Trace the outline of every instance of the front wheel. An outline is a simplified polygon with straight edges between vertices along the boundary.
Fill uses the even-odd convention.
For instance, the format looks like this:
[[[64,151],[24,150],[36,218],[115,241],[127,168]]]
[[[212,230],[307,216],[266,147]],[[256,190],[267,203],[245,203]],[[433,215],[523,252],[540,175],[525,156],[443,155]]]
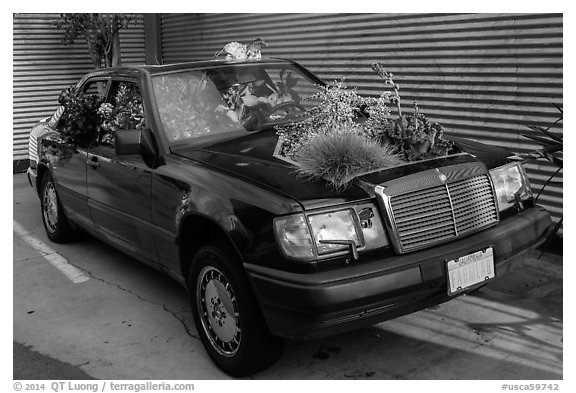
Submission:
[[[57,243],[63,243],[71,241],[76,238],[76,232],[69,223],[62,208],[61,204],[56,191],[55,183],[51,175],[47,173],[43,176],[41,184],[41,212],[45,231],[49,239]]]
[[[192,293],[192,308],[197,329],[203,344],[212,359],[220,369],[232,376],[239,377],[249,375],[272,365],[281,354],[283,340],[270,334],[254,298],[234,252],[224,243],[219,242],[204,247],[195,256],[189,279],[190,289]]]

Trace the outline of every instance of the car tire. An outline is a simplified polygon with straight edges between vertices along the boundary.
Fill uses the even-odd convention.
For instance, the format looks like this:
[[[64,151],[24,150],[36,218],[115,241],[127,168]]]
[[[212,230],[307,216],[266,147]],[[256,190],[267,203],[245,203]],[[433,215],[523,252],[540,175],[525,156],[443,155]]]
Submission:
[[[43,176],[41,183],[41,214],[46,234],[51,241],[58,243],[64,243],[72,241],[76,239],[77,233],[70,224],[64,212],[56,190],[56,186],[52,176],[48,173]]]
[[[235,252],[226,243],[218,242],[206,246],[199,250],[194,258],[189,277],[189,285],[192,301],[192,308],[196,327],[202,342],[212,360],[222,370],[233,377],[243,377],[264,369],[276,362],[282,352],[283,340],[270,334]]]

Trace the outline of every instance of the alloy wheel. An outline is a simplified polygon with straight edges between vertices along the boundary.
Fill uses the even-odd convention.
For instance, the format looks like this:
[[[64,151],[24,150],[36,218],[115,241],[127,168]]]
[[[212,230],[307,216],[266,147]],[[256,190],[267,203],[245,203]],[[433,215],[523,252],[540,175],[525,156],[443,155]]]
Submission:
[[[209,340],[212,347],[221,355],[225,357],[232,357],[238,352],[242,338],[237,300],[232,287],[227,279],[221,271],[211,266],[206,266],[200,273],[197,280],[196,291],[197,306],[202,326]]]
[[[43,196],[43,212],[44,221],[48,230],[53,233],[56,231],[58,222],[58,204],[56,191],[54,185],[54,183],[50,181],[46,185],[44,189]]]

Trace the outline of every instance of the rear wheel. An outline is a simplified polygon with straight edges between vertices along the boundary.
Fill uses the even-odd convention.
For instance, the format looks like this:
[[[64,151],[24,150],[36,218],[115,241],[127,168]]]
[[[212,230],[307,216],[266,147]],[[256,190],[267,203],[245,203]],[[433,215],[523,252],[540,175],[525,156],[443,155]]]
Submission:
[[[47,236],[51,240],[58,243],[63,243],[71,241],[75,239],[77,234],[70,224],[64,213],[64,212],[56,191],[55,183],[51,175],[47,173],[43,176],[41,184],[41,210],[43,222]]]
[[[192,309],[197,330],[208,353],[217,366],[230,375],[237,377],[249,375],[272,365],[281,355],[283,340],[270,334],[254,298],[243,272],[239,267],[235,253],[223,241],[203,247],[195,256],[189,279],[190,288],[192,295]]]

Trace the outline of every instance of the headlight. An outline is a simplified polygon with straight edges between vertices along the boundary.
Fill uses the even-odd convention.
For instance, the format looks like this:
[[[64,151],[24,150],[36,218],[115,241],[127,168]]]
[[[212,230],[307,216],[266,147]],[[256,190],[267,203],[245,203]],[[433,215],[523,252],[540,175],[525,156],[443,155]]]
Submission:
[[[502,211],[514,206],[516,202],[517,197],[521,200],[528,200],[532,198],[532,193],[527,176],[521,164],[519,163],[512,163],[490,170],[490,174],[494,185],[498,203],[499,210]]]
[[[377,211],[375,205],[371,203],[364,203],[347,208],[329,211],[315,212],[306,215],[302,213],[290,216],[277,218],[274,222],[274,227],[277,239],[285,255],[292,258],[306,261],[317,259],[339,253],[347,253],[352,243],[357,249],[366,250],[388,246],[388,240]]]
[[[275,232],[282,249],[286,255],[297,259],[308,260],[313,259],[315,255],[309,230],[304,214],[299,214],[291,216],[279,218],[274,221]]]
[[[332,243],[327,243],[328,241],[335,240],[353,241],[357,248],[362,246],[361,236],[356,228],[359,226],[354,220],[352,209],[344,210],[308,216],[310,222],[317,250],[319,255],[322,255],[349,248],[345,245]]]

